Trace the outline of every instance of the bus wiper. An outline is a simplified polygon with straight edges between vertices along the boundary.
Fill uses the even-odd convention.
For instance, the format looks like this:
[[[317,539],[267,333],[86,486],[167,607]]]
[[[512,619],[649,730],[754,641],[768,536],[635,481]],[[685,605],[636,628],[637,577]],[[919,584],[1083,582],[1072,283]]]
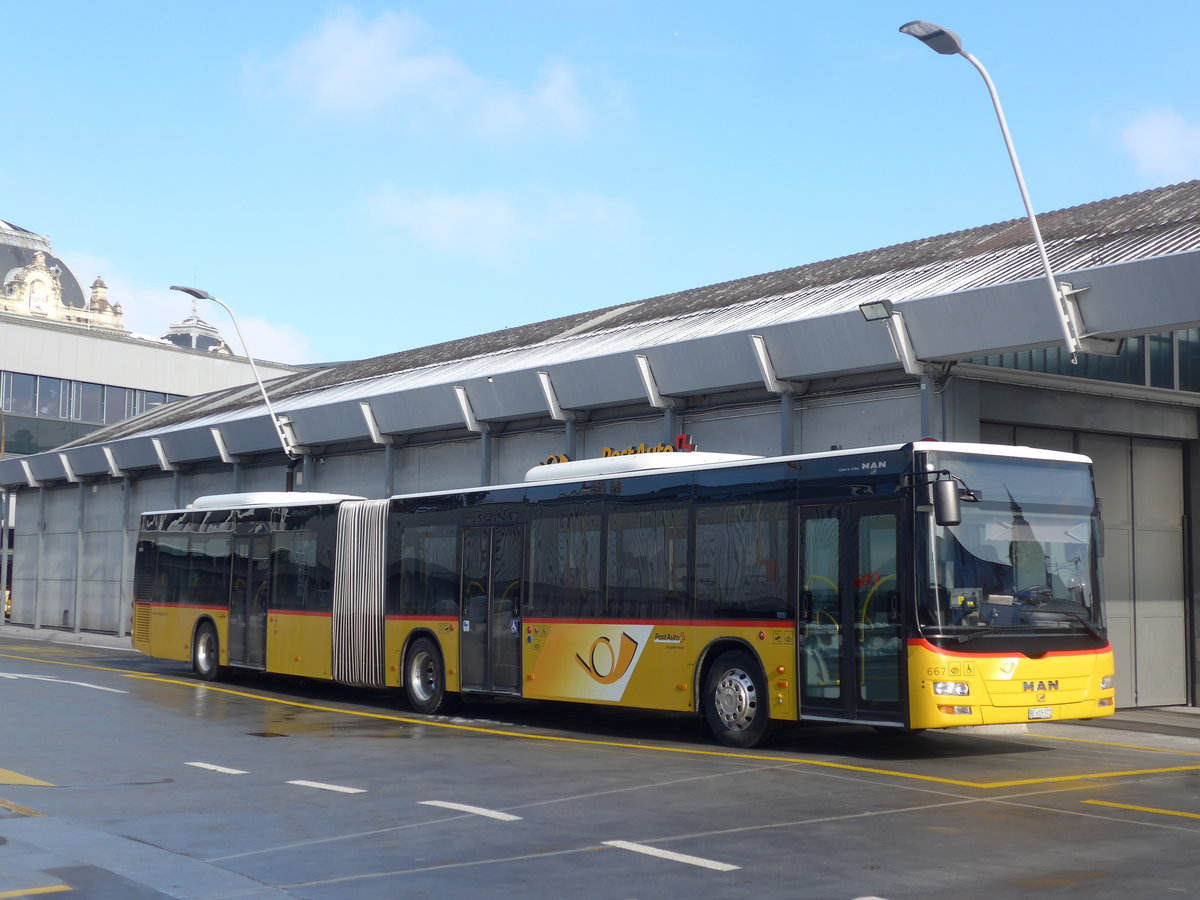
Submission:
[[[1094,637],[1101,639],[1106,638],[1105,630],[1088,616],[1086,610],[1077,611],[1073,609],[1046,609],[1042,608],[1035,611],[1041,614],[1052,614],[1071,618],[1080,623],[1082,627]]]
[[[998,633],[1005,629],[991,626],[982,626],[969,633],[960,635],[956,638],[958,643],[966,643],[977,639],[983,636]]]

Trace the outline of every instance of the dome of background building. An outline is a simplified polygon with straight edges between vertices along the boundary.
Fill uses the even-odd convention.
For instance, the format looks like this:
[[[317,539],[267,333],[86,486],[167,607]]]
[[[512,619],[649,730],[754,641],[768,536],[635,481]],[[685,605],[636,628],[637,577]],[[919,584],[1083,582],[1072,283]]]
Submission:
[[[192,314],[183,320],[170,325],[163,339],[181,348],[224,353],[230,352],[219,332],[216,328],[198,317],[193,306]]]
[[[0,219],[0,269],[6,286],[18,272],[35,263],[37,253],[43,253],[46,266],[58,269],[58,277],[62,293],[61,305],[78,309],[86,309],[88,304],[84,293],[75,276],[61,260],[52,253],[49,238]]]

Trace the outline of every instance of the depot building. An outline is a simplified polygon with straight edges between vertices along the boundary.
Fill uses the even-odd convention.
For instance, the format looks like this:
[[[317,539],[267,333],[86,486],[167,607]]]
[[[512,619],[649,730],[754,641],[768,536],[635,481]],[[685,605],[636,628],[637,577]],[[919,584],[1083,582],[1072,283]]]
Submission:
[[[276,378],[267,383],[278,429],[254,385],[182,399],[50,451],[0,461],[0,486],[16,505],[12,623],[127,634],[130,624],[133,557],[140,511],[183,507],[199,495],[291,489],[382,496],[520,481],[534,465],[625,453],[707,450],[768,456],[901,443],[925,437],[1075,451],[1093,458],[1105,525],[1104,610],[1117,661],[1119,706],[1196,705],[1200,683],[1196,582],[1197,539],[1187,527],[1200,503],[1200,181],[1047,213],[1038,217],[1063,303],[1054,297],[1024,218],[402,352]],[[1082,345],[1072,354],[1066,340],[1077,335]]]

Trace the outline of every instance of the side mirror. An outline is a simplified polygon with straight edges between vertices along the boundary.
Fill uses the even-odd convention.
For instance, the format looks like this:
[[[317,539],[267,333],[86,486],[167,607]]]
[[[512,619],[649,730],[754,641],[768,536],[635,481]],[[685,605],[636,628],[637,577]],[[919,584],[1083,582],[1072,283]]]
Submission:
[[[953,479],[940,479],[932,483],[935,521],[938,526],[953,526],[961,523],[961,510],[958,485]]]

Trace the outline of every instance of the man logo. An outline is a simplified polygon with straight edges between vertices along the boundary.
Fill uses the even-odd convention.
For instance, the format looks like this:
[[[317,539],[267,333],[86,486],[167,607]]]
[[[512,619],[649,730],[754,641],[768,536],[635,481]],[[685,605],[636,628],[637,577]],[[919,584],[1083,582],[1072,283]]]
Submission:
[[[1026,681],[1022,683],[1023,691],[1028,692],[1040,692],[1055,691],[1059,690],[1059,680],[1050,680],[1048,681]]]
[[[576,660],[592,679],[602,684],[609,685],[619,681],[628,671],[633,661],[638,645],[637,641],[622,631],[619,651],[614,651],[611,640],[606,636],[599,637],[592,644],[589,655],[589,661],[585,661],[580,655],[576,653]]]

